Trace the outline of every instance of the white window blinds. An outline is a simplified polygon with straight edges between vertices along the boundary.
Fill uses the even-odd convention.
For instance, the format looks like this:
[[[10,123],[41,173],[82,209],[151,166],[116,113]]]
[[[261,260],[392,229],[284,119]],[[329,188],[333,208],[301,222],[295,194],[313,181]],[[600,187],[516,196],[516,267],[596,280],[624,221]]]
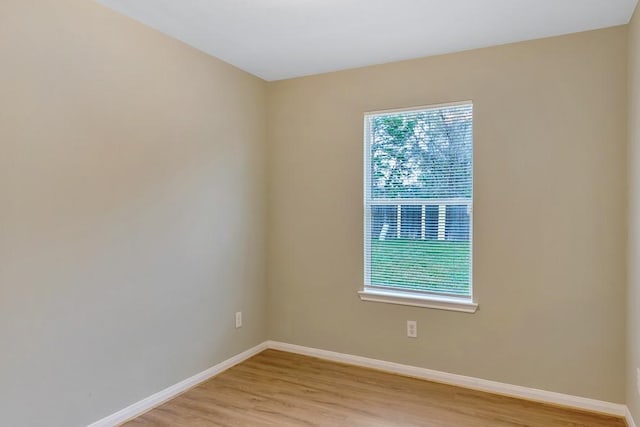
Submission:
[[[471,103],[428,107],[407,111],[365,114],[365,289],[376,289],[471,298],[473,170],[473,108]]]

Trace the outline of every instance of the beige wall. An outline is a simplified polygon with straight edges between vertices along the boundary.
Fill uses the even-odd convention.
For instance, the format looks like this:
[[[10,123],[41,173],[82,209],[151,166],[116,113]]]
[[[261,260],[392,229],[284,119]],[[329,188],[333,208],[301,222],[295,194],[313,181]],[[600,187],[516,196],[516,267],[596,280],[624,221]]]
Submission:
[[[266,339],[266,320],[264,267],[265,169],[264,158],[266,83],[87,0],[0,1],[0,309],[0,417],[4,426],[83,426],[209,367]],[[245,327],[234,329],[234,311],[243,310]]]
[[[639,260],[640,254],[640,13],[638,8],[629,26],[629,162],[629,217],[628,266],[627,323],[627,368],[626,372],[627,386],[627,403],[636,423],[640,422],[640,396],[638,391],[636,369],[640,367],[640,264]]]
[[[639,272],[630,261],[628,372],[624,374],[625,317],[625,263],[627,47],[624,27],[266,84],[260,80],[87,0],[4,1],[0,3],[0,288],[0,410],[4,424],[19,426],[80,426],[92,422],[269,338],[587,397],[624,402],[624,383],[640,365]],[[355,293],[362,287],[362,112],[469,99],[475,106],[474,284],[480,311],[470,314],[361,302]],[[630,260],[637,259],[640,225],[633,222],[640,207],[634,166],[640,164],[638,29],[637,17],[631,29],[631,217]],[[640,406],[634,380],[628,380],[626,398],[637,417]],[[419,339],[405,338],[405,320],[418,320]],[[233,312],[243,310],[245,327],[233,329]]]
[[[278,82],[269,85],[269,251],[270,339],[382,359],[498,381],[617,402],[624,402],[624,334],[626,179],[626,26],[604,30]],[[474,284],[479,311],[474,315],[360,301],[356,293],[363,285],[362,112],[461,100],[474,100],[475,119]],[[418,320],[419,339],[406,339],[405,327],[407,319]]]

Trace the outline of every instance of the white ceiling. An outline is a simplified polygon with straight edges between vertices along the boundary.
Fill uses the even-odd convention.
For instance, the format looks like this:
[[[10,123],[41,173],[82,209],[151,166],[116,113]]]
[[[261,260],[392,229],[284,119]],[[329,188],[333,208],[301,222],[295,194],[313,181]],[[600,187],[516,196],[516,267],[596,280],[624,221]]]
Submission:
[[[594,29],[628,23],[638,0],[97,0],[109,7],[266,80],[275,80],[495,45]]]

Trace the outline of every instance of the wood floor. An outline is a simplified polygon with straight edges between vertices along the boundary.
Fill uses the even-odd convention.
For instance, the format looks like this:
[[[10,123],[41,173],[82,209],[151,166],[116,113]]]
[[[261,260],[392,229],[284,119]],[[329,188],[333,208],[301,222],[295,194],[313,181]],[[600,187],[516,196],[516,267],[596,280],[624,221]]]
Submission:
[[[432,426],[595,426],[627,426],[622,419],[510,398],[376,371],[273,350],[267,350],[128,423],[126,427],[153,426],[181,427],[186,426],[345,426],[351,427]]]

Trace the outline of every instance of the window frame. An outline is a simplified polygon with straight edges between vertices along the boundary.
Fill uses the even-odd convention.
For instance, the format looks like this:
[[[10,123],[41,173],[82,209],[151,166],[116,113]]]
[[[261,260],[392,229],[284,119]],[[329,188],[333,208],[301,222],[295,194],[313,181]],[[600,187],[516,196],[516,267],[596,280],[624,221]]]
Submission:
[[[471,100],[454,102],[367,112],[363,113],[364,135],[364,162],[363,166],[364,172],[363,216],[364,220],[364,282],[363,287],[358,293],[361,300],[366,301],[387,303],[473,313],[477,310],[478,306],[474,299],[473,274],[473,243],[474,165],[473,160],[471,165],[472,181],[472,195],[470,200],[465,198],[438,199],[373,199],[371,195],[371,146],[372,138],[371,119],[375,117],[407,112],[417,112],[469,104],[472,108],[472,127],[471,131],[473,136],[475,116],[474,105]],[[426,206],[439,204],[468,206],[469,212],[469,233],[470,255],[469,295],[462,296],[418,290],[407,290],[385,286],[384,287],[371,285],[370,251],[371,223],[371,207],[377,205],[395,205],[399,206],[412,205]],[[475,138],[472,143],[472,156],[474,156]]]

